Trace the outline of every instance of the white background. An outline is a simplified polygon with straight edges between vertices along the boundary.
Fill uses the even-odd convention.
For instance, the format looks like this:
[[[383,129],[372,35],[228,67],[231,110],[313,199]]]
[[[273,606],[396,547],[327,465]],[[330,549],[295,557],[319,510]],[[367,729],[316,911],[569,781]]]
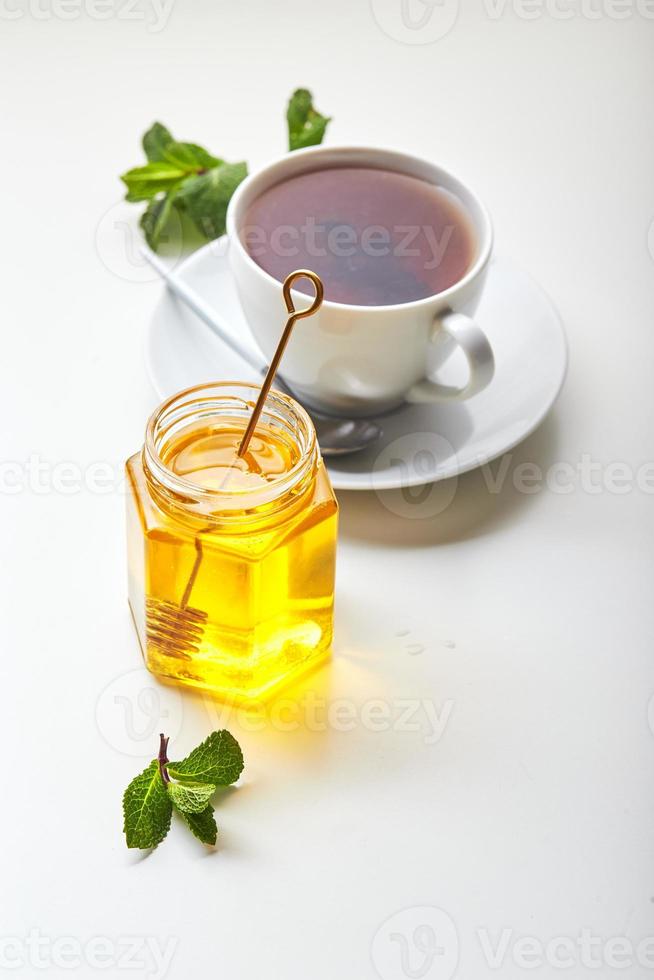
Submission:
[[[400,1],[174,0],[167,23],[158,22],[149,1],[87,9],[43,0],[3,0],[0,17],[0,77],[2,84],[2,514],[0,715],[2,732],[1,969],[14,962],[14,976],[153,976],[154,964],[141,946],[133,972],[118,962],[125,936],[173,946],[167,976],[317,980],[517,978],[527,975],[516,938],[599,936],[593,971],[576,950],[568,977],[645,977],[654,971],[641,963],[618,971],[603,944],[624,934],[635,944],[654,933],[652,859],[654,741],[647,714],[652,693],[652,490],[635,487],[637,468],[652,459],[654,141],[651,118],[654,24],[633,2],[562,0],[559,7],[465,0],[450,31],[437,38],[399,28]],[[126,601],[122,494],[63,485],[60,463],[120,465],[141,444],[145,420],[155,403],[143,369],[141,338],[161,286],[144,278],[120,222],[135,210],[122,205],[118,174],[141,161],[140,134],[155,119],[229,160],[247,158],[252,169],[285,149],[284,102],[298,84],[312,88],[318,108],[333,115],[328,141],[387,144],[437,161],[471,181],[494,214],[499,250],[514,257],[548,289],[566,324],[572,361],[563,394],[546,424],[511,455],[502,492],[492,494],[479,470],[435,491],[425,517],[416,517],[412,497],[342,494],[334,662],[291,693],[286,712],[254,731],[208,702],[158,687],[143,677]],[[221,844],[212,854],[175,823],[165,844],[147,857],[126,850],[121,830],[121,791],[154,750],[162,724],[180,756],[221,723],[240,738],[247,762],[243,779],[216,805]],[[585,454],[594,462],[594,493],[580,476],[567,492],[519,493],[513,475],[521,462],[578,466]],[[429,965],[416,943],[415,927],[435,922],[441,951]],[[505,960],[493,971],[477,931],[486,929],[493,945],[509,929]],[[95,969],[86,945],[94,936],[107,939],[106,970]],[[635,477],[626,492],[616,493],[612,463],[626,463]],[[402,699],[413,699],[417,732],[397,723]],[[548,954],[536,977],[560,976],[560,951]],[[333,714],[343,698],[353,707],[354,727]],[[31,456],[48,464],[37,480],[24,469]],[[434,738],[429,710],[447,722]],[[449,0],[435,18],[455,13]]]

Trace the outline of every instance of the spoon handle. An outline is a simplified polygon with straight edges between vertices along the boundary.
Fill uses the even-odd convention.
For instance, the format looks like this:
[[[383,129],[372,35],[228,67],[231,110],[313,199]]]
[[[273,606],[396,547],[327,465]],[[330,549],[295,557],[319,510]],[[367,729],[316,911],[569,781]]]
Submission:
[[[243,345],[233,337],[220,320],[213,309],[191,288],[178,276],[172,271],[146,246],[141,246],[140,251],[143,257],[165,282],[171,292],[175,296],[198,316],[219,338],[223,343],[255,370],[260,373],[265,373],[268,367],[267,363],[250,349]]]

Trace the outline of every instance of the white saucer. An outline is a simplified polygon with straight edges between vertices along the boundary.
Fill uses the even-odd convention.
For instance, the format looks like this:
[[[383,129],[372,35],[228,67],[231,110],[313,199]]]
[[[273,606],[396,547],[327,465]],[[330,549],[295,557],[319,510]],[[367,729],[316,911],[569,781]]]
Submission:
[[[544,292],[522,271],[505,258],[494,258],[476,319],[489,338],[495,354],[496,373],[489,387],[469,401],[426,405],[407,405],[377,420],[384,430],[381,440],[367,450],[344,457],[332,457],[327,464],[335,489],[364,490],[415,486],[451,477],[476,467],[511,449],[538,427],[558,395],[564,379],[567,361],[566,341],[560,318]],[[154,311],[146,339],[146,367],[156,391],[163,398],[192,385],[215,380],[259,380],[252,369],[225,347],[195,315],[165,290]],[[218,240],[194,252],[175,270],[211,305],[240,340],[254,347],[229,271],[224,242]],[[280,302],[280,331],[285,314]],[[454,363],[450,369],[456,375],[459,367]],[[441,373],[438,379],[452,380]]]

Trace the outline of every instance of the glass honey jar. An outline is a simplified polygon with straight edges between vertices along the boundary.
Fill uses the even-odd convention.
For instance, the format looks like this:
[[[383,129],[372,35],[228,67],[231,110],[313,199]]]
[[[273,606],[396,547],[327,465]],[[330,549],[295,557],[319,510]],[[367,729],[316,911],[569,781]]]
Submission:
[[[221,698],[239,703],[258,702],[328,656],[332,638],[337,505],[309,416],[292,398],[271,390],[244,457],[236,454],[260,387],[256,384],[214,383],[188,389],[163,402],[148,422],[143,450],[126,461],[129,601],[146,664],[155,675],[208,691]]]

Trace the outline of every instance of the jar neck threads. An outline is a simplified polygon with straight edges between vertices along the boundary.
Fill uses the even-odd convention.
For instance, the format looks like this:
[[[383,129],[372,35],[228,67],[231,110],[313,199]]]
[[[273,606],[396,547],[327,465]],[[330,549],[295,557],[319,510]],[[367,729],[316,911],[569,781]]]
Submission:
[[[195,523],[195,519],[232,527],[237,531],[239,525],[279,518],[282,512],[293,507],[313,483],[320,458],[313,424],[304,409],[286,395],[275,391],[269,393],[262,411],[258,431],[264,441],[267,434],[289,447],[288,468],[265,476],[257,485],[246,485],[227,479],[209,487],[176,470],[171,463],[173,447],[185,438],[192,445],[194,432],[230,430],[244,432],[260,390],[258,384],[225,382],[199,385],[176,394],[161,405],[152,415],[147,425],[143,455],[145,476],[160,505]]]

